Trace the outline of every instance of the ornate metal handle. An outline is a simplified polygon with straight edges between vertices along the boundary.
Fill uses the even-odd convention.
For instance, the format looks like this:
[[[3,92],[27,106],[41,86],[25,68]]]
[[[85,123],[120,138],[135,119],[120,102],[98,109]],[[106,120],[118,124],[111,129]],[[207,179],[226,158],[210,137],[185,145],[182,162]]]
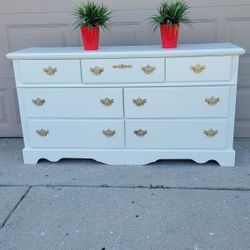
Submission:
[[[192,64],[191,69],[194,73],[198,73],[197,74],[202,72],[202,71],[206,69],[206,65],[205,65],[195,64],[197,65],[193,65]]]
[[[112,98],[113,99],[106,98],[105,99],[101,99],[100,102],[105,106],[110,106],[114,103],[114,99]]]
[[[49,130],[39,129],[41,130],[36,130],[36,133],[42,137],[46,137],[49,133]]]
[[[113,68],[116,69],[124,69],[131,68],[134,66],[130,64],[125,65],[127,64],[121,64],[119,65],[114,65]]]
[[[134,134],[138,136],[139,137],[143,137],[147,134],[147,130],[139,129],[138,130],[134,130]]]
[[[141,67],[142,71],[146,74],[151,74],[157,69],[155,68],[157,67],[148,65],[144,67]]]
[[[204,130],[204,134],[209,137],[213,137],[218,134],[218,130],[208,129],[210,130]]]
[[[32,99],[32,103],[33,103],[38,106],[43,106],[45,102],[45,99],[42,99],[38,98],[36,99]]]
[[[102,67],[94,66],[96,67],[91,67],[90,70],[94,75],[98,75],[102,74],[103,71],[104,73],[104,68]]]
[[[145,99],[137,98],[139,99],[133,99],[133,103],[137,106],[141,107],[142,106],[148,101]]]
[[[57,68],[54,68],[50,66],[46,68],[43,68],[43,70],[46,74],[50,76],[54,75],[57,71]]]
[[[217,104],[220,100],[219,96],[218,98],[217,98],[213,96],[209,98],[205,98],[205,101],[208,105],[213,106]]]
[[[114,136],[116,133],[116,132],[117,131],[113,130],[107,129],[109,130],[103,130],[102,132],[105,136],[110,137]]]

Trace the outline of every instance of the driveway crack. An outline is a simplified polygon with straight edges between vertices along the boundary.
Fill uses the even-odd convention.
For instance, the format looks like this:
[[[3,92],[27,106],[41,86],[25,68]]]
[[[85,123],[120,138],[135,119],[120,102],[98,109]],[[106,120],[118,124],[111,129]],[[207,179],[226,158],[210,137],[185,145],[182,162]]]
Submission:
[[[15,205],[11,210],[10,212],[5,219],[1,225],[0,223],[0,231],[2,230],[12,215],[18,207],[20,204],[22,202],[29,192],[32,186],[29,186],[25,192],[20,198]]]

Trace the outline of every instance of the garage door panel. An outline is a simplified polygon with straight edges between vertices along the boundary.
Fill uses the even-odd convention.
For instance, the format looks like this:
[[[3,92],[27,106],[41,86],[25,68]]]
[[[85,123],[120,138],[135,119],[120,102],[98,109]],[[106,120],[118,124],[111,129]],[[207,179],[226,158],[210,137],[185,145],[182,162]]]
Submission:
[[[5,55],[10,51],[31,46],[81,46],[80,31],[73,31],[72,24],[73,22],[72,11],[74,7],[80,1],[56,0],[51,1],[33,0],[0,0],[0,31],[1,35],[0,54],[0,136],[15,136],[20,135],[20,128],[15,90],[13,71],[11,61],[6,59]],[[245,90],[250,89],[250,33],[248,32],[250,25],[250,4],[249,0],[185,0],[193,7],[191,11],[193,23],[193,28],[182,27],[180,37],[180,43],[232,42],[246,49],[246,54],[240,59],[239,80],[239,89],[237,109],[236,135],[245,136],[250,136],[250,114],[245,110],[245,106],[250,106],[250,93]],[[142,7],[142,1],[104,0],[96,2],[102,2],[114,9],[111,25],[112,32],[107,31],[101,34],[101,43],[104,45],[125,45],[148,44],[159,44],[160,40],[159,31],[153,33],[151,23],[147,20],[156,10],[161,1],[155,1],[145,0]]]

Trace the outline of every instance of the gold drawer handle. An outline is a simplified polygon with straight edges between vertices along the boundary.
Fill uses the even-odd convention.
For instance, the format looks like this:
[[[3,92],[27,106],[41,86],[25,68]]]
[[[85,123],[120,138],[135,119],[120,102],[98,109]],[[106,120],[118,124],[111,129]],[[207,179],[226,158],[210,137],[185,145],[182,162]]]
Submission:
[[[155,68],[157,67],[148,65],[144,67],[141,67],[142,71],[146,74],[151,74],[157,69]]]
[[[131,68],[134,66],[130,64],[121,64],[119,65],[114,65],[113,68],[116,69],[126,69]]]
[[[57,71],[57,68],[54,68],[50,66],[46,68],[43,68],[43,70],[46,74],[50,76],[54,75]]]
[[[106,98],[105,99],[101,99],[100,102],[105,106],[110,106],[114,103],[114,99],[112,98],[113,99]]]
[[[43,106],[45,102],[45,99],[42,99],[38,98],[36,99],[32,99],[32,103],[33,103],[38,106]]]
[[[98,75],[102,74],[103,71],[104,73],[104,68],[102,67],[94,66],[96,67],[91,67],[90,70],[94,75]]]
[[[49,130],[39,129],[41,130],[36,130],[36,133],[42,137],[46,137],[49,133]]]
[[[210,130],[204,130],[204,134],[209,137],[213,137],[217,135],[218,134],[218,130],[208,129]]]
[[[202,71],[206,69],[206,65],[196,64],[197,65],[192,65],[191,68],[193,72],[198,74],[199,73],[203,72]]]
[[[109,130],[104,130],[102,131],[105,136],[110,137],[114,136],[116,133],[116,132],[117,131],[113,130],[107,129]]]
[[[137,98],[139,99],[133,99],[133,103],[137,106],[140,106],[138,107],[144,106],[144,104],[148,101],[145,99]]]
[[[209,98],[205,98],[206,103],[211,106],[213,106],[217,104],[218,102],[219,104],[220,98],[219,97],[217,98],[213,96]]]
[[[138,130],[134,130],[134,134],[138,136],[139,137],[143,137],[147,134],[147,130],[139,129]]]

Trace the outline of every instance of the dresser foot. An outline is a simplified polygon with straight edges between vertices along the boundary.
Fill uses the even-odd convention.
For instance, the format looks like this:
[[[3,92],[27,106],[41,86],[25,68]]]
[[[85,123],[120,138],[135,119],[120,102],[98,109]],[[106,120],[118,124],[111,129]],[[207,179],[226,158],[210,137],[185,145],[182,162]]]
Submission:
[[[214,158],[210,160],[214,160],[217,161],[220,166],[223,167],[234,167],[235,165],[235,151],[233,150],[228,151],[230,152],[225,152],[217,155],[215,158]]]
[[[23,156],[24,164],[31,165],[36,165],[38,161],[40,159],[40,155],[39,157],[36,153],[32,152],[28,151],[30,150],[23,149]]]
[[[220,166],[225,167],[234,167],[235,165],[235,154],[233,154],[224,158],[220,157],[222,158],[215,159],[219,164]]]
[[[197,156],[192,158],[194,161],[200,164],[203,164],[209,161],[213,160],[217,162],[221,167],[234,167],[235,165],[235,151],[233,150],[228,150],[230,151],[213,152],[213,154],[201,154],[201,153]]]
[[[63,154],[62,156],[61,153],[54,153],[50,151],[37,150],[31,149],[25,149],[24,148],[23,153],[24,164],[28,164],[33,165],[37,164],[40,159],[45,159],[51,162],[56,162],[63,158]]]

